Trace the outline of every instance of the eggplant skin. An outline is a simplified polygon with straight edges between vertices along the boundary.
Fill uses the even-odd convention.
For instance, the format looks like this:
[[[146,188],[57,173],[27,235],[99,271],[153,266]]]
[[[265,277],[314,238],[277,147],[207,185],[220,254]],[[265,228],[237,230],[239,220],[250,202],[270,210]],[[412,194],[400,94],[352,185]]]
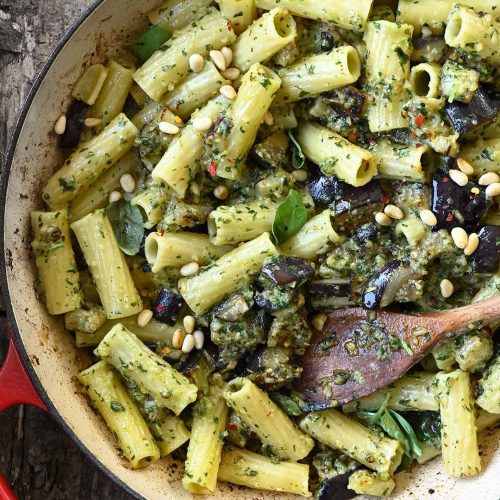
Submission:
[[[261,273],[273,282],[273,283],[281,286],[289,284],[299,280],[308,279],[314,277],[315,272],[309,262],[305,259],[297,257],[280,257],[265,264],[262,269]]]
[[[60,137],[59,146],[64,149],[72,149],[78,146],[80,139],[80,135],[83,129],[86,113],[89,106],[80,100],[74,100],[66,114],[66,126],[64,134]]]
[[[382,203],[384,196],[384,192],[381,185],[376,179],[361,187],[355,187],[337,179],[335,201],[335,208],[334,212],[336,216],[342,215],[355,209],[365,207],[369,205]]]
[[[405,265],[401,260],[394,260],[385,265],[368,283],[363,294],[362,302],[363,308],[370,310],[380,309],[384,293],[389,284],[401,267]]]
[[[451,103],[447,103],[445,110],[448,117],[452,124],[455,131],[462,135],[466,134],[484,124],[495,120],[497,113],[497,105],[483,89],[479,87],[470,103],[464,103],[457,101]]]
[[[180,311],[184,304],[184,301],[181,295],[167,289],[163,288],[160,292],[154,306],[153,311],[154,318],[158,321],[174,326]]]
[[[343,474],[330,478],[324,480],[321,484],[318,490],[318,500],[347,500],[356,497],[357,493],[352,490],[348,489],[349,478],[352,472],[348,472]]]
[[[476,251],[472,255],[470,259],[471,264],[474,271],[480,273],[495,273],[498,271],[500,262],[500,226],[488,225],[481,228],[482,229],[478,232],[479,240],[479,245]]]
[[[441,169],[434,173],[432,181],[432,210],[437,219],[437,224],[434,229],[436,230],[443,229],[450,230],[458,226],[462,227],[468,232],[474,231],[488,208],[488,203],[484,188],[471,181],[465,186],[460,186],[451,180],[446,170]],[[472,192],[473,189],[479,193]]]

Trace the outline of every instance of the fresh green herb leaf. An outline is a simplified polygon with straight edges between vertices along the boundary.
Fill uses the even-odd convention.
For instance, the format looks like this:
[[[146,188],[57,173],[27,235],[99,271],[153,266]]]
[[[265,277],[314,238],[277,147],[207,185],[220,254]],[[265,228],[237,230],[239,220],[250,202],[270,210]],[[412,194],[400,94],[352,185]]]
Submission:
[[[139,208],[131,205],[130,202],[121,199],[108,205],[107,210],[107,215],[109,219],[119,246],[124,253],[128,255],[136,255],[139,251],[144,234],[144,229],[142,216]]]
[[[405,434],[409,443],[409,454],[405,449],[406,454],[413,458],[417,458],[421,456],[422,452],[418,439],[412,427],[408,421],[403,417],[392,409],[387,410],[394,419]]]
[[[300,145],[295,138],[289,130],[288,135],[293,144],[292,161],[292,165],[294,169],[299,169],[303,167],[305,162],[305,157],[303,153]]]
[[[410,412],[405,412],[404,417],[410,424],[414,430],[419,441],[432,447],[440,449],[441,447],[441,424],[440,413],[437,411],[408,411]]]
[[[132,47],[132,51],[142,64],[143,63],[152,56],[153,53],[160,48],[163,44],[171,38],[172,34],[168,31],[156,25],[153,25],[146,30],[136,41]]]
[[[273,391],[268,393],[270,397],[287,415],[292,416],[298,416],[303,414],[298,404],[294,400],[287,396]]]
[[[277,244],[280,244],[287,240],[296,234],[307,221],[307,211],[301,196],[297,191],[291,189],[286,199],[278,206],[273,223],[272,232]]]

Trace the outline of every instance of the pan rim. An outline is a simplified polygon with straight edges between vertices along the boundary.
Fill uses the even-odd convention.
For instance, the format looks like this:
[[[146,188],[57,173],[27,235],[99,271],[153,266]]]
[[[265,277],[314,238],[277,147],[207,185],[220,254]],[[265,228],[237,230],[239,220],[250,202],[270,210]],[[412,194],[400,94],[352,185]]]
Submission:
[[[5,229],[6,197],[12,165],[17,145],[28,113],[42,83],[49,72],[58,56],[80,27],[105,0],[94,0],[79,16],[71,25],[56,45],[38,73],[23,103],[15,125],[14,130],[7,142],[7,146],[3,160],[3,169],[0,182],[0,289],[4,302],[8,324],[13,334],[13,339],[24,366],[34,387],[49,411],[50,416],[55,420],[58,425],[70,438],[89,461],[93,463],[102,472],[130,495],[137,499],[145,498],[123,481],[92,453],[67,423],[52,402],[33,367],[23,343],[19,328],[16,322],[8,285],[4,235]]]

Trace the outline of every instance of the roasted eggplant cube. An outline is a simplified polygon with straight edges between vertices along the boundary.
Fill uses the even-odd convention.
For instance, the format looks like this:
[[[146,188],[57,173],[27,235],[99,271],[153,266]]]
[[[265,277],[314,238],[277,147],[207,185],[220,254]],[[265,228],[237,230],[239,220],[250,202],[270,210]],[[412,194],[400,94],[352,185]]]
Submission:
[[[358,121],[361,117],[366,107],[367,97],[365,93],[354,87],[350,86],[332,90],[324,94],[323,98],[324,98],[326,102],[340,112],[348,114],[354,121]]]
[[[249,158],[262,167],[269,169],[274,169],[285,166],[287,162],[288,156],[289,139],[283,132],[279,131],[270,136],[262,142],[254,146],[250,151]]]
[[[327,310],[336,309],[348,306],[352,303],[350,299],[351,292],[350,281],[349,279],[337,278],[331,278],[329,279],[317,280],[310,283],[308,289],[312,307],[317,310]]]
[[[312,173],[308,180],[307,187],[314,201],[317,206],[325,208],[331,205],[335,200],[336,186],[338,179],[334,177],[324,175],[318,170]]]
[[[250,308],[252,304],[249,305],[245,297],[241,294],[234,294],[221,302],[215,307],[213,313],[216,318],[226,321],[241,321],[246,313]]]
[[[411,61],[420,63],[424,62],[431,63],[438,63],[443,59],[447,51],[447,46],[444,39],[441,37],[421,37],[412,39],[413,45],[413,50],[411,54]]]
[[[180,311],[184,305],[184,301],[181,295],[167,289],[163,288],[160,292],[154,306],[153,312],[154,318],[158,321],[168,324],[172,326],[175,324]]]
[[[306,259],[295,257],[276,257],[278,258],[273,258],[263,266],[261,273],[275,284],[283,286],[300,280],[313,278],[315,273],[310,263]]]
[[[437,224],[434,229],[445,229],[449,230],[459,226],[464,228],[467,232],[471,232],[475,230],[479,222],[488,209],[488,203],[484,187],[478,185],[470,180],[466,186],[460,186],[453,181],[446,172],[441,169],[434,173],[432,183],[432,209],[437,219]]]
[[[480,273],[495,273],[499,270],[500,252],[500,226],[490,225],[482,227],[478,234],[479,238],[479,245],[476,251],[472,255],[470,259],[471,264],[474,271]]]
[[[80,139],[80,135],[83,129],[88,105],[81,101],[75,100],[70,107],[66,115],[66,126],[64,134],[60,137],[59,146],[64,149],[70,149],[75,148],[78,146]]]
[[[445,110],[448,117],[452,124],[455,131],[462,135],[466,134],[482,125],[495,120],[497,115],[497,107],[494,100],[481,88],[476,91],[472,100],[468,103],[464,103],[456,101],[446,104]]]
[[[368,242],[376,240],[378,233],[378,229],[376,223],[367,223],[359,228],[353,235],[353,238],[356,243],[361,246],[365,246]]]

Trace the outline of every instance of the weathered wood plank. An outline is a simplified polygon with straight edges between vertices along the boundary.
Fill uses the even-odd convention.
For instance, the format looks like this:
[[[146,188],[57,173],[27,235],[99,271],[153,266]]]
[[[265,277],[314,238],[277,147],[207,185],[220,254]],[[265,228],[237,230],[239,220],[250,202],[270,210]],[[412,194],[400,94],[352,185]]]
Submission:
[[[130,498],[87,459],[49,416],[37,409],[20,407],[11,409],[0,415],[0,468],[8,478],[20,498],[24,500],[43,498],[47,500],[80,499],[126,499]],[[0,3],[0,96],[0,153],[3,157],[8,139],[12,133],[18,113],[34,78],[56,43],[79,14],[90,4],[90,0],[56,0],[37,2],[26,0],[7,0]],[[0,311],[0,363],[4,356],[7,344],[4,318]]]

